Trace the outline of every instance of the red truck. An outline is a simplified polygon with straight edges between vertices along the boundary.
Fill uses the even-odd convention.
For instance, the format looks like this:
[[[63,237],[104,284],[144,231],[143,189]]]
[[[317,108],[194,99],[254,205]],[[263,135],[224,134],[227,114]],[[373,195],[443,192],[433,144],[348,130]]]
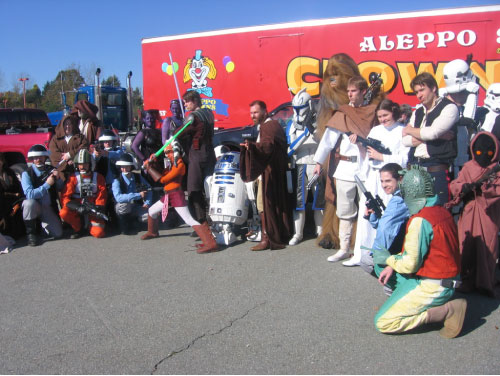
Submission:
[[[42,144],[48,148],[49,142],[54,132],[54,128],[51,124],[47,115],[43,110],[35,109],[9,109],[0,109],[0,152],[5,153],[7,163],[15,172],[19,174],[26,168],[27,156],[30,147],[35,144]]]
[[[290,100],[304,86],[313,97],[319,96],[322,75],[329,57],[336,53],[344,52],[351,56],[358,64],[363,76],[368,79],[370,72],[381,73],[385,92],[396,102],[415,105],[417,101],[410,87],[410,82],[415,75],[425,71],[434,74],[440,86],[444,87],[443,66],[455,58],[465,59],[468,54],[473,54],[471,69],[478,78],[480,86],[479,101],[480,106],[490,83],[500,82],[500,5],[473,7],[315,20],[212,31],[142,39],[144,107],[159,109],[162,116],[167,113],[170,100],[178,97],[173,75],[175,74],[181,94],[187,90],[200,91],[204,105],[214,111],[217,127],[229,128],[249,124],[248,104],[255,99],[264,100],[270,109]]]

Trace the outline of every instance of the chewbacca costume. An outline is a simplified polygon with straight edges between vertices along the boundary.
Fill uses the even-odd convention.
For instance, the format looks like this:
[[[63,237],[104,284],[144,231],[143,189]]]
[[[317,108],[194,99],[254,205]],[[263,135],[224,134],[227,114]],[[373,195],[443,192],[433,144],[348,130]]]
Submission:
[[[334,111],[342,105],[347,105],[349,101],[347,94],[347,83],[349,79],[360,74],[358,67],[352,58],[343,53],[339,53],[332,56],[329,60],[323,76],[323,81],[318,112],[318,137],[320,140],[326,129],[328,121],[332,118]],[[332,177],[336,167],[335,153],[331,153],[330,159],[325,162],[323,169],[327,177],[327,181],[325,194],[326,204],[322,226],[322,231],[317,240],[317,244],[324,248],[338,248],[340,243],[338,230],[339,226],[339,220],[336,214],[336,196],[334,183]],[[331,88],[330,80],[333,76],[336,80],[336,86]]]

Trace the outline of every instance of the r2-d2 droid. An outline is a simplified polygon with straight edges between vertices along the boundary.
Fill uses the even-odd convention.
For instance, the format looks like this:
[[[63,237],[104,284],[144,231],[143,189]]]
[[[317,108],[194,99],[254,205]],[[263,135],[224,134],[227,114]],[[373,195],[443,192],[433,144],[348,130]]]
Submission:
[[[237,229],[247,222],[249,207],[249,201],[247,197],[246,186],[240,176],[239,152],[226,152],[217,159],[213,176],[207,180],[209,190],[210,204],[209,214],[213,222],[212,229],[214,233],[217,243],[221,245],[229,245],[236,241],[236,235]]]

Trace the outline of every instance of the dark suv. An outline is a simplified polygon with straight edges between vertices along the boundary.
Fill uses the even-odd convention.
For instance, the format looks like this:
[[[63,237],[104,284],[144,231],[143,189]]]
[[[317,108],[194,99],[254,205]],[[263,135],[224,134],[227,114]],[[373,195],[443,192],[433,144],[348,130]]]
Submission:
[[[242,143],[244,139],[256,140],[257,138],[258,132],[256,127],[252,125],[247,125],[247,126],[224,129],[220,129],[215,132],[213,139],[213,143],[214,147],[221,145],[225,145],[232,151],[240,151],[240,143]],[[277,120],[285,130],[289,120],[293,117],[293,109],[290,101],[280,105],[268,113],[273,120]]]

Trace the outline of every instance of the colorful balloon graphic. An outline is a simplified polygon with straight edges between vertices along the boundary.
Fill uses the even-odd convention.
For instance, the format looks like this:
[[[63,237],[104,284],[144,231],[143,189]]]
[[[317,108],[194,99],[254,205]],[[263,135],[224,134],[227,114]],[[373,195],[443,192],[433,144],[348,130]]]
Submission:
[[[225,56],[223,59],[223,64],[225,67],[227,72],[230,73],[234,71],[235,67],[235,66],[234,62],[231,61],[231,57],[229,56]]]
[[[228,73],[230,73],[234,71],[235,67],[234,63],[231,61],[226,64],[226,69]]]
[[[169,65],[169,64],[165,62],[163,63],[162,64],[162,68],[161,66],[162,71],[168,74],[168,75],[172,75],[175,71],[175,74],[179,69],[178,63],[177,62],[173,62],[173,65]]]

